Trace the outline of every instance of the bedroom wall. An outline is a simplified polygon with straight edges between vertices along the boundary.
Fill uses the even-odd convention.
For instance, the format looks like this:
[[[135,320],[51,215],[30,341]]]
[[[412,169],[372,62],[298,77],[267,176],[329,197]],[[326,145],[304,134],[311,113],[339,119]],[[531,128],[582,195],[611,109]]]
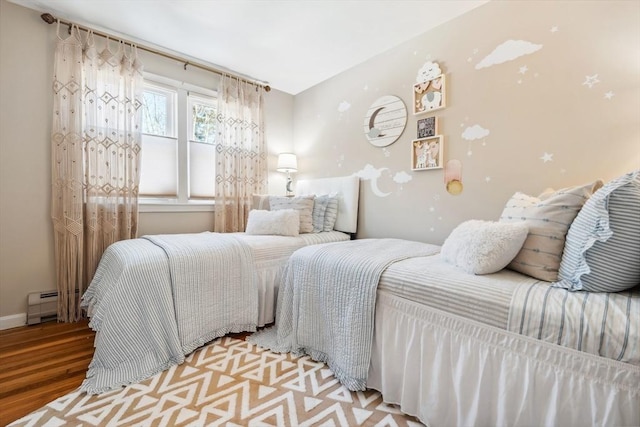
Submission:
[[[50,217],[50,137],[52,101],[51,90],[55,36],[55,27],[43,23],[38,12],[0,0],[0,329],[24,324],[27,294],[31,292],[55,289],[52,227]],[[270,152],[269,163],[274,171],[278,153],[293,150],[293,96],[273,89],[265,97],[265,124]],[[141,212],[139,222],[139,234],[197,232],[212,229],[213,212]],[[142,52],[146,71],[214,89],[218,80],[215,74],[189,67],[185,72],[182,64]],[[269,177],[271,194],[284,194],[284,174],[273,172]]]
[[[295,178],[304,178],[358,174],[361,178],[361,196],[358,237],[399,237],[440,244],[457,224],[468,219],[497,220],[507,200],[517,190],[536,195],[548,187],[559,188],[589,182],[599,178],[606,180],[640,167],[640,3],[627,1],[493,1],[295,96],[294,103],[294,137],[300,172]],[[454,196],[446,190],[444,169],[412,171],[410,156],[418,119],[436,115],[444,144],[444,163],[458,159],[462,166],[462,193]],[[370,125],[365,116],[372,104],[383,95],[399,96],[409,110],[406,127],[397,141],[386,147],[376,147],[364,136]],[[428,61],[438,62],[446,76],[446,108],[414,117],[412,89],[419,69]]]

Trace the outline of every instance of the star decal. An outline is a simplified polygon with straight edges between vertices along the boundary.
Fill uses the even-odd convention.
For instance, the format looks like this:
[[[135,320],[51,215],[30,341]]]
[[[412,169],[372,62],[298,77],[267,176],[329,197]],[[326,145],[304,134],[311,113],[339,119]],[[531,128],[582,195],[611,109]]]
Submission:
[[[613,91],[609,91],[605,93],[604,98],[605,98],[609,100],[613,99],[614,93]]]
[[[595,74],[591,76],[585,76],[585,81],[581,84],[589,87],[590,90],[595,84],[596,84],[600,82],[600,80],[598,78],[598,74]]]
[[[559,31],[559,30],[558,26],[553,26],[550,30],[550,32],[554,33]]]
[[[491,181],[491,177],[490,176],[486,176],[485,178],[485,182],[488,183]]]
[[[528,67],[525,65],[519,68],[519,72],[520,74],[524,74],[528,71]]]
[[[545,152],[540,158],[545,163],[552,161],[553,161],[553,155],[554,154]]]

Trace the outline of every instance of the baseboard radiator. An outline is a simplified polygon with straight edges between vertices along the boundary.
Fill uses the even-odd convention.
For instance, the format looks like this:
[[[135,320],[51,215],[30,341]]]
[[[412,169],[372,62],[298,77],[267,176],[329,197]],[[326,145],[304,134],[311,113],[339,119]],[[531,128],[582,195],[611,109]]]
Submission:
[[[53,321],[57,320],[57,311],[58,291],[46,291],[44,292],[40,292],[30,293],[28,296],[27,319],[27,325],[33,325],[49,321]]]

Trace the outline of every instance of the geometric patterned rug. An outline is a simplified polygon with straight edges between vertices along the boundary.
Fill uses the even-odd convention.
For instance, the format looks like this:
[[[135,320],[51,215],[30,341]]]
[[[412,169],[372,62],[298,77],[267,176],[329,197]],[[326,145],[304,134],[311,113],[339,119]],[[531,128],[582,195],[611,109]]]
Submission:
[[[402,426],[415,427],[423,425],[415,418],[402,414],[396,406],[384,403],[379,392],[372,390],[352,392],[340,384],[325,364],[313,361],[308,356],[294,357],[290,354],[277,354],[236,338],[223,337],[193,352],[186,361],[142,382],[96,396],[91,396],[75,391],[14,422],[11,426],[61,426],[68,425],[113,426],[343,426]]]

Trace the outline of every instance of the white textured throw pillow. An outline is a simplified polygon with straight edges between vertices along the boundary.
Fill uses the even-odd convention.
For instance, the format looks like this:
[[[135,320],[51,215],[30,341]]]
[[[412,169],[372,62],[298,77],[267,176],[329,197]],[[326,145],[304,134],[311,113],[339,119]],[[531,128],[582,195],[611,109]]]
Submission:
[[[298,211],[300,216],[299,225],[299,233],[309,233],[313,232],[313,226],[312,217],[315,195],[311,195],[309,196],[290,197],[278,196],[270,196],[269,199],[270,210],[294,209]]]
[[[480,275],[494,273],[501,270],[508,265],[520,250],[527,236],[528,228],[525,223],[505,223],[477,220],[469,220],[456,227],[445,241],[441,249],[441,256],[443,260],[469,273]]]
[[[291,209],[284,209],[275,211],[259,210],[250,210],[246,230],[246,234],[255,235],[271,235],[294,236],[298,236],[300,219],[298,211]]]

